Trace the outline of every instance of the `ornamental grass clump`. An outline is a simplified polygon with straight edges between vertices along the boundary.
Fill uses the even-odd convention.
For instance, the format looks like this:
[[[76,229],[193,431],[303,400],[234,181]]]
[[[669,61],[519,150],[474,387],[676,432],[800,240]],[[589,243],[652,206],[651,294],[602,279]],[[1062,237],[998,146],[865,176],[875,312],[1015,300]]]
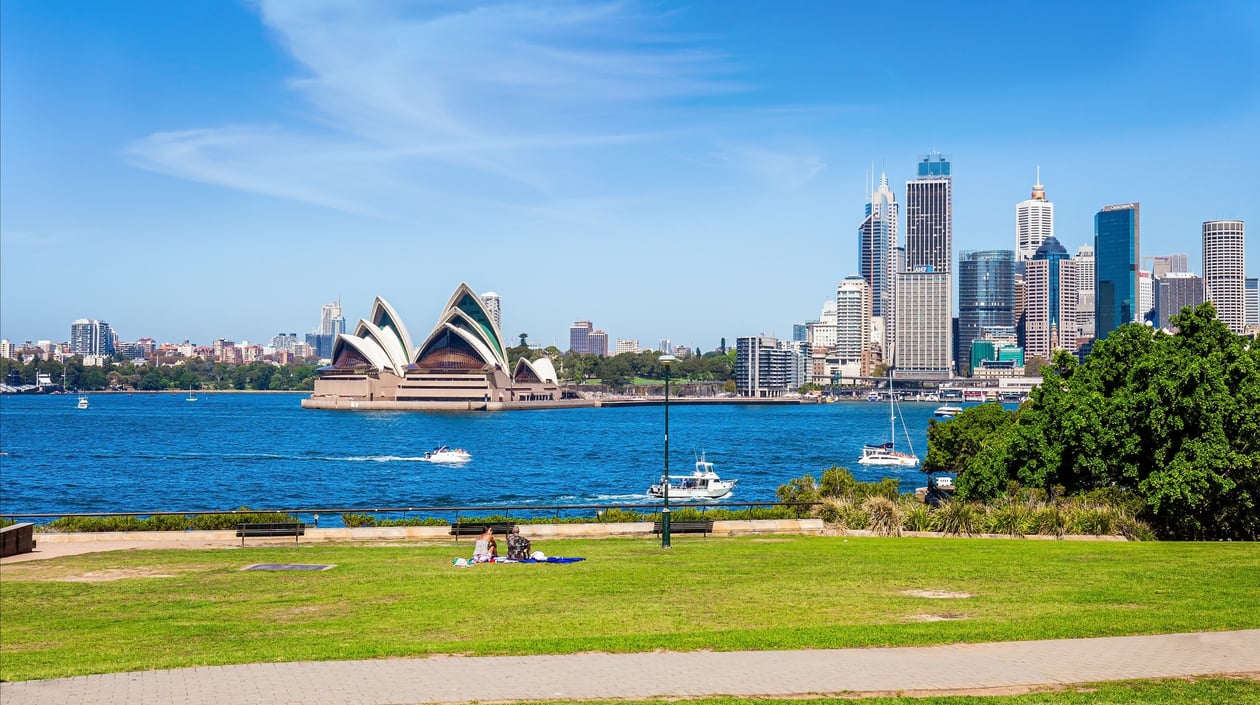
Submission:
[[[939,518],[938,523],[938,530],[952,536],[972,536],[979,532],[984,513],[975,505],[964,501],[948,500],[942,503],[937,512]]]
[[[868,498],[860,505],[867,518],[867,529],[879,536],[891,537],[901,535],[903,520],[898,503],[892,499],[882,496],[873,496]]]

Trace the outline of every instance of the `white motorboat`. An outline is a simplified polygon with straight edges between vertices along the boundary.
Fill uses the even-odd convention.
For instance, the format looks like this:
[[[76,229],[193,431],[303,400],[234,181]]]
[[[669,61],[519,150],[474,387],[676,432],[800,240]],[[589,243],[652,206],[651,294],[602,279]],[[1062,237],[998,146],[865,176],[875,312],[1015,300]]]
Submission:
[[[89,409],[89,401],[87,395],[80,395],[78,399],[77,405],[77,409]]]
[[[889,375],[890,431],[890,441],[880,444],[868,444],[864,445],[861,456],[857,462],[864,465],[903,467],[915,467],[919,465],[920,460],[913,452],[913,448],[903,420],[902,425],[907,445],[910,449],[909,453],[895,450],[896,427],[899,416],[892,376],[890,370]]]
[[[714,470],[714,463],[706,461],[702,455],[696,462],[694,472],[686,475],[671,475],[667,478],[663,476],[658,483],[651,485],[648,489],[648,495],[652,497],[665,497],[667,492],[670,499],[686,500],[691,499],[718,499],[731,493],[738,480],[722,480]]]
[[[934,416],[944,418],[952,418],[963,411],[962,407],[950,405],[944,405],[937,408],[934,412]]]
[[[437,463],[463,463],[471,460],[471,454],[467,451],[461,448],[452,449],[443,445],[423,454],[426,461]]]

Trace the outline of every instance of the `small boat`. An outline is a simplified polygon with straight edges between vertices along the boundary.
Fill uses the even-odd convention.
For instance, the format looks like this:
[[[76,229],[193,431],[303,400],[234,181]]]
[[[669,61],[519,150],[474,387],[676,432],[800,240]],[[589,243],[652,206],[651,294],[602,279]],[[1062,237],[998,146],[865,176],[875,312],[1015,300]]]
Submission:
[[[77,405],[76,409],[89,409],[89,401],[87,395],[80,395],[78,399]]]
[[[880,444],[867,444],[863,446],[862,455],[857,462],[864,465],[903,467],[915,467],[919,465],[920,460],[913,452],[913,448],[903,419],[902,421],[903,431],[907,445],[911,449],[910,453],[895,450],[896,425],[899,417],[899,411],[896,404],[897,396],[893,388],[893,380],[890,370],[889,375],[890,431],[890,441]]]
[[[197,401],[197,397],[194,394],[193,389],[190,385],[188,396],[186,397],[186,401],[193,402]]]
[[[871,392],[866,395],[865,399],[869,402],[877,402],[881,399],[877,392]]]
[[[443,445],[423,454],[426,461],[438,463],[463,463],[471,460],[471,454],[467,451],[461,448],[452,449],[447,446]]]
[[[962,407],[950,405],[944,405],[937,408],[934,412],[934,416],[944,418],[952,418],[963,411]]]
[[[672,499],[718,499],[731,493],[738,480],[722,480],[715,471],[713,463],[705,460],[702,455],[696,462],[694,471],[688,475],[672,475],[667,478],[663,475],[659,482],[648,487],[648,495],[652,497],[668,497]]]

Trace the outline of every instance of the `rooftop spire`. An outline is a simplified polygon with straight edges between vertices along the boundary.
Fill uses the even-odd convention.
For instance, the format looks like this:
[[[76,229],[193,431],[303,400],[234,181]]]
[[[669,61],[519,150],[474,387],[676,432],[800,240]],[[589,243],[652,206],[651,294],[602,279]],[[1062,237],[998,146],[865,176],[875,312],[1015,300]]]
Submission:
[[[1036,168],[1037,178],[1032,190],[1031,199],[1044,201],[1046,198],[1044,188],[1040,180],[1040,168],[1038,164]]]

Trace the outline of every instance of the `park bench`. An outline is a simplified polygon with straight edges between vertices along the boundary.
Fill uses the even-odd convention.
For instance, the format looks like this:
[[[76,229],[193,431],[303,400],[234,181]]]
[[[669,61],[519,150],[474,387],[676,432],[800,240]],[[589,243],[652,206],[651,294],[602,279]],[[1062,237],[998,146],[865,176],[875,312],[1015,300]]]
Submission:
[[[706,539],[708,533],[712,532],[714,522],[711,520],[700,520],[696,521],[670,521],[670,530],[671,534],[695,533],[702,533]],[[662,533],[662,522],[656,520],[653,524],[652,534],[658,534]]]
[[[242,547],[246,537],[258,538],[288,536],[293,536],[298,543],[298,537],[304,535],[306,524],[301,522],[272,522],[270,523],[242,523],[238,524],[236,535],[242,539]]]
[[[457,520],[450,528],[449,534],[455,536],[457,542],[459,536],[479,535],[484,532],[487,527],[491,528],[494,534],[502,534],[506,535],[514,524],[506,522],[489,522],[479,521],[465,522]]]
[[[18,523],[0,528],[0,558],[30,552],[35,549],[36,542],[33,536],[34,532],[34,523]]]

